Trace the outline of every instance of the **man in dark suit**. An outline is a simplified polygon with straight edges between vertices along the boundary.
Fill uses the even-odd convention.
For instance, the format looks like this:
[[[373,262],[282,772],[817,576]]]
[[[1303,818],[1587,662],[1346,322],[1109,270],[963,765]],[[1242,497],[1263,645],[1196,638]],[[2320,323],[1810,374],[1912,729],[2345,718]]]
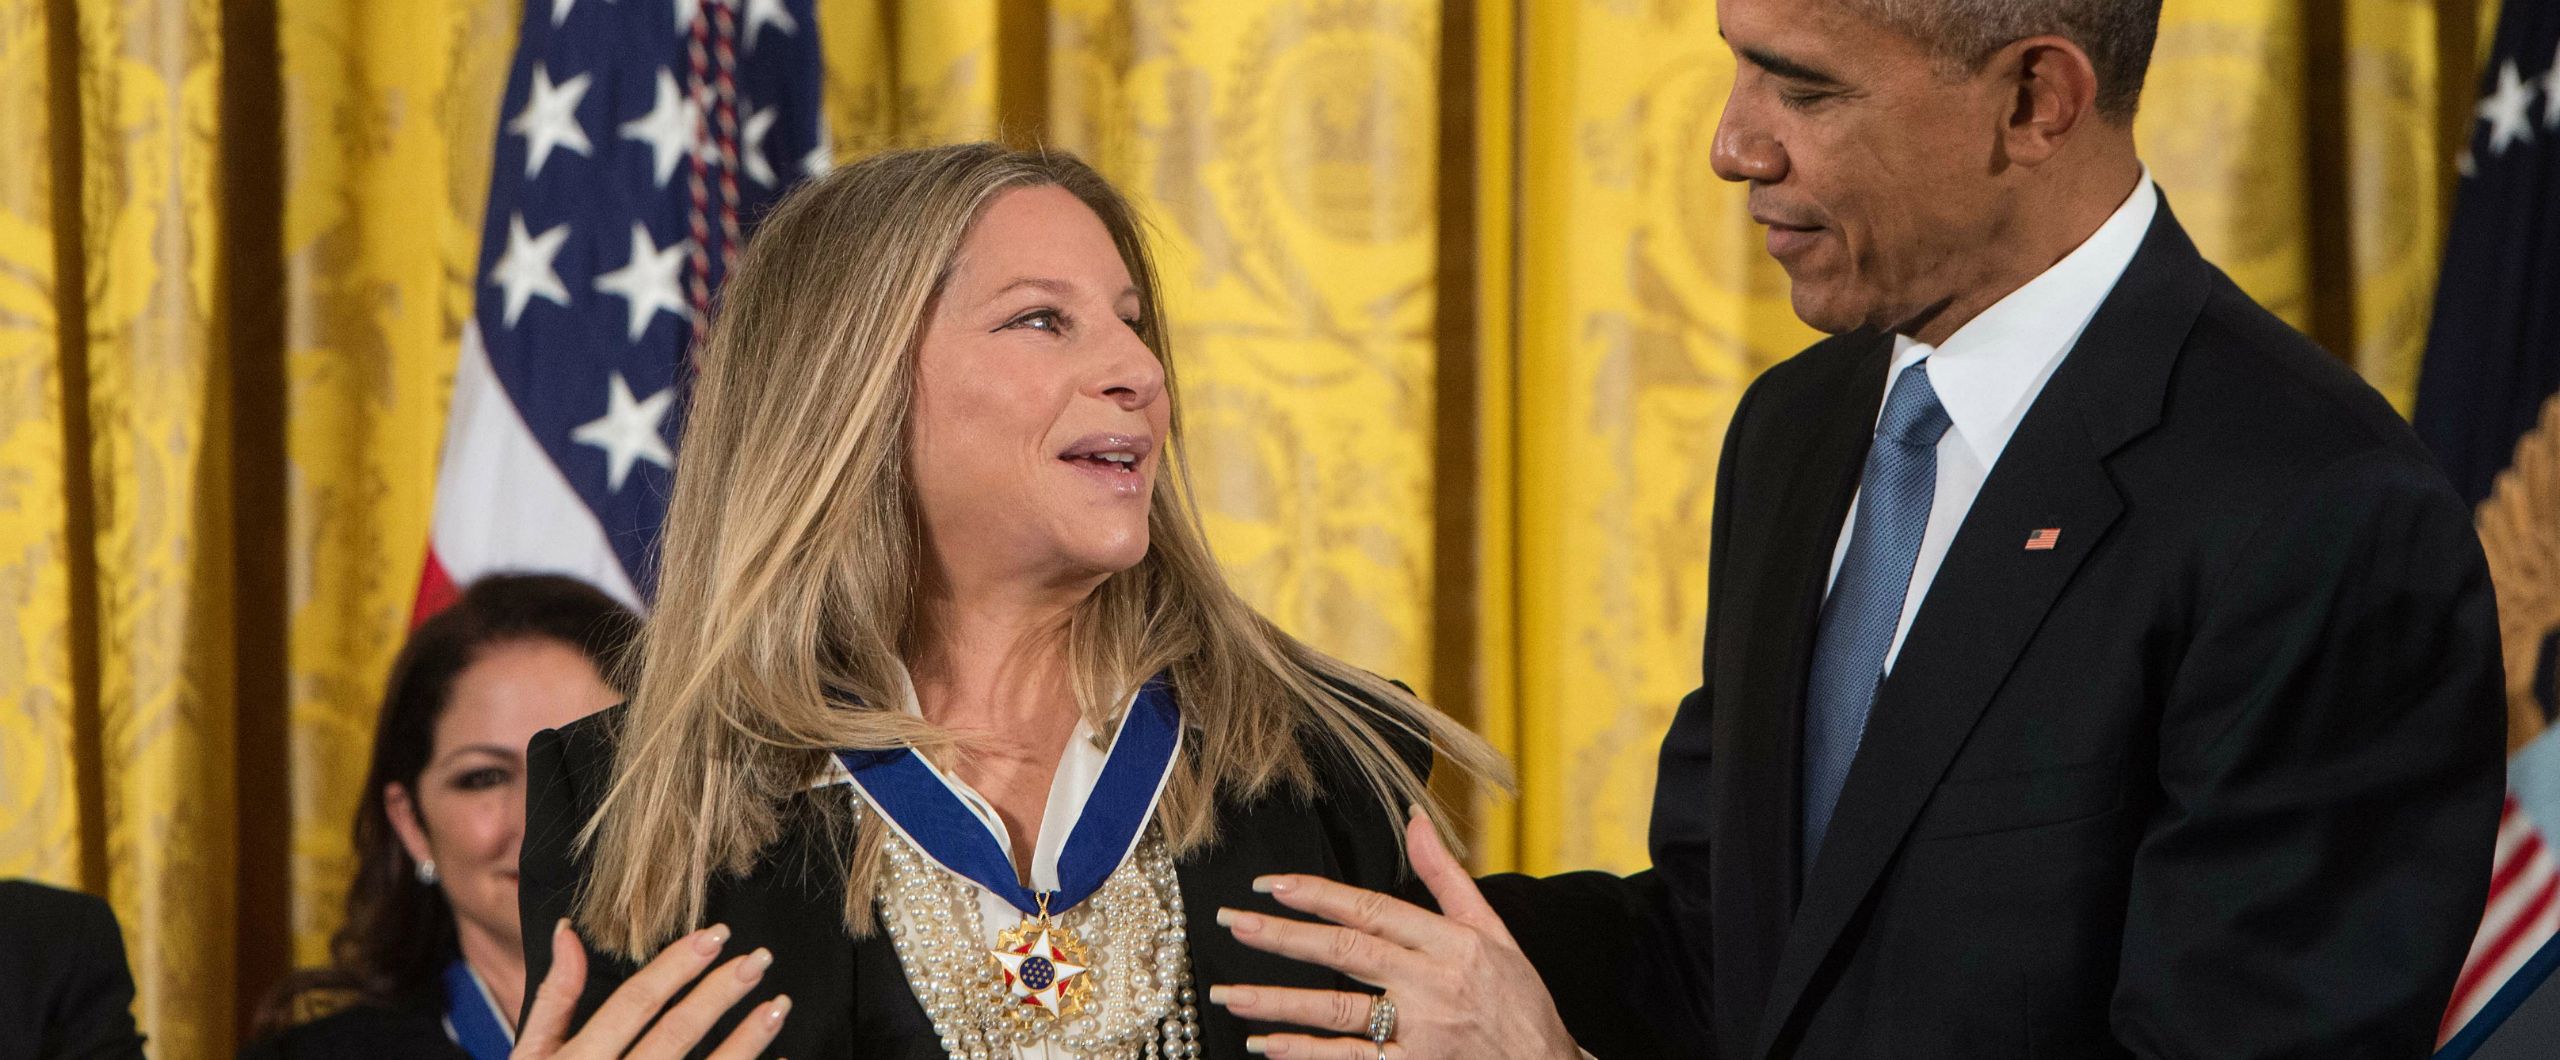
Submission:
[[[1343,925],[1249,920],[1250,943],[1348,971],[1385,988],[1400,1023],[1393,1052],[1358,1038],[1274,1038],[1272,1056],[1573,1056],[1564,1032],[1600,1056],[2184,1057],[2425,1056],[2482,909],[2502,792],[2503,689],[2491,588],[2467,511],[2390,407],[2349,371],[2262,309],[2196,253],[2136,156],[2130,127],[2159,14],[2156,0],[1722,0],[1719,17],[1739,70],[1711,155],[1720,176],[1745,182],[1801,317],[1835,336],[1765,373],[1736,408],[1718,471],[1703,685],[1683,702],[1661,754],[1649,873],[1484,880],[1482,897],[1435,881],[1443,916],[1312,878],[1278,880],[1286,904]],[[1357,1035],[1368,1028],[1366,999],[1249,989],[1222,994],[1241,1013]]]
[[[144,1054],[131,1012],[134,990],[116,920],[106,903],[94,897],[25,881],[0,881],[0,1060],[138,1060]]]

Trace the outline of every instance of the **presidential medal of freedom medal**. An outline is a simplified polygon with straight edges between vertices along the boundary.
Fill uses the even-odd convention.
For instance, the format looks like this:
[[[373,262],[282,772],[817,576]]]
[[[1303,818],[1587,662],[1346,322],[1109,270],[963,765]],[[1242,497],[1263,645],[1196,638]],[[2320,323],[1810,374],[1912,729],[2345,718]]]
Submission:
[[[1010,1012],[1017,1021],[1047,1022],[1079,1013],[1088,1002],[1091,992],[1088,949],[1075,933],[1056,922],[1047,911],[1047,893],[1038,894],[1039,911],[999,934],[996,947],[988,952],[1002,973],[1012,1002]]]

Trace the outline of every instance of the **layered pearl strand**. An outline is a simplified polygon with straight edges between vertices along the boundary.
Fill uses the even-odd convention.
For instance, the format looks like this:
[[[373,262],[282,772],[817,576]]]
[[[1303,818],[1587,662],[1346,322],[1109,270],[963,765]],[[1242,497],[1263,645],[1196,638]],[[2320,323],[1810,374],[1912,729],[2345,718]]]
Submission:
[[[1160,833],[1150,825],[1131,858],[1114,872],[1095,895],[1054,919],[1084,940],[1090,954],[1091,997],[1078,1014],[1044,1022],[1019,1012],[990,953],[975,884],[941,867],[894,833],[886,838],[886,875],[879,893],[884,923],[912,989],[952,1060],[1010,1060],[1044,1042],[1072,1057],[1190,1060],[1200,1055],[1196,998],[1189,976],[1182,904],[1173,864]]]

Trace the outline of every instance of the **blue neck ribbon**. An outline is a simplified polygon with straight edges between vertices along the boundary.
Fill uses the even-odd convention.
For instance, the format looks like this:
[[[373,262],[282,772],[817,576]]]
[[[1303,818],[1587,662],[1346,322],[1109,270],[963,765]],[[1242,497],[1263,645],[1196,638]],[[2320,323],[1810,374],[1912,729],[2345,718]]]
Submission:
[[[512,1051],[513,1039],[505,1021],[496,1010],[494,1002],[463,959],[457,958],[448,964],[443,974],[445,1001],[445,1027],[450,1037],[474,1060],[506,1060]]]
[[[865,798],[903,837],[937,863],[1000,896],[1028,916],[1063,913],[1090,897],[1133,851],[1168,778],[1180,744],[1180,712],[1166,678],[1160,676],[1145,684],[1123,717],[1102,770],[1058,857],[1059,890],[1042,894],[1023,885],[1002,843],[941,776],[910,749],[840,750],[836,754]]]

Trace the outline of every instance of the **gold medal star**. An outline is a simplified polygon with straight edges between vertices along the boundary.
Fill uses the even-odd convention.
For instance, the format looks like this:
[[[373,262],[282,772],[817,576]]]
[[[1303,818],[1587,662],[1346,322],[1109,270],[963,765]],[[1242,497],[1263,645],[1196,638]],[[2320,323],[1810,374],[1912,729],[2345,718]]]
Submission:
[[[1051,1016],[1066,1015],[1071,1007],[1070,996],[1080,995],[1078,979],[1088,974],[1088,967],[1068,961],[1067,953],[1053,943],[1050,931],[1044,928],[1028,941],[1018,946],[991,950],[991,954],[1003,969],[1010,994],[1017,1005]]]

